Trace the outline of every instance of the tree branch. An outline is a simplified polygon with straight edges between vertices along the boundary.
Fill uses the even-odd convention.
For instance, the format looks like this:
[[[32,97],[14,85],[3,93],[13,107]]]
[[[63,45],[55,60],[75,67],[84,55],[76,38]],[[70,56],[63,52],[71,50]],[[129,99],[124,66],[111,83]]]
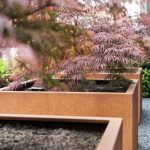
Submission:
[[[19,5],[22,6],[22,10],[20,10],[19,14],[16,14],[9,17],[12,19],[20,19],[27,16],[31,15],[46,8],[50,6],[62,6],[72,10],[76,10],[80,11],[82,10],[81,8],[81,4],[78,4],[80,3],[76,1],[78,0],[44,0],[40,1],[42,0],[37,0],[35,3],[35,8],[34,6],[32,7],[30,2],[28,6],[26,5],[27,6]],[[6,8],[4,8],[6,11],[6,15],[8,14],[7,10],[11,9],[6,6]],[[14,7],[13,9],[13,5],[12,7],[12,11],[14,9],[14,11],[16,11]],[[28,8],[25,8],[26,7]]]
[[[33,10],[27,11],[27,10],[23,12],[19,15],[11,18],[12,19],[19,19],[33,14],[47,8],[47,7],[52,6],[57,6],[55,3],[50,0],[46,0],[48,1],[45,1],[45,3],[43,3],[36,8],[32,9]]]

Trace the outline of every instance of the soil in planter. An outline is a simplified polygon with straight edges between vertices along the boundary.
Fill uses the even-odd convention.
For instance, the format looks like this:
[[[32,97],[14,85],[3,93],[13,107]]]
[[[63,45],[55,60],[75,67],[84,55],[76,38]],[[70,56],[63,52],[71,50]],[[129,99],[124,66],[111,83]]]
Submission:
[[[124,87],[117,87],[109,86],[110,81],[108,80],[89,80],[87,81],[85,82],[87,83],[83,83],[83,84],[79,82],[76,84],[73,83],[72,87],[67,90],[62,89],[60,90],[61,89],[57,90],[58,89],[54,90],[52,88],[52,90],[50,89],[49,91],[64,91],[68,92],[66,91],[77,92],[119,92],[123,93],[121,92],[125,93],[126,92],[128,88],[131,83],[131,81],[127,81],[129,82],[125,85],[128,85]],[[47,91],[43,88],[45,87],[34,87],[34,86],[27,89],[29,91]],[[67,79],[66,81],[64,80],[60,80],[60,83],[64,83],[64,81],[68,88],[68,86]],[[78,86],[80,87],[77,87]],[[75,88],[76,87],[78,88]]]
[[[19,149],[26,150],[94,150],[99,142],[105,130],[107,125],[105,124],[92,124],[76,123],[44,122],[34,122],[4,121],[0,121],[0,149],[11,150],[21,150]]]
[[[1,89],[0,90],[1,91],[47,91],[66,92],[126,92],[128,88],[131,83],[131,81],[127,80],[123,81],[124,86],[122,86],[122,80],[120,85],[120,81],[104,80],[80,80],[77,82],[71,81],[73,80],[65,79],[58,79],[60,80],[54,79],[59,83],[57,86],[53,86],[53,87],[47,90],[41,85],[43,84],[37,85],[35,87],[35,84],[36,80],[31,80],[22,82],[19,84],[18,84],[11,86],[5,87]],[[113,86],[116,85],[118,86]]]
[[[110,82],[111,81],[105,80],[100,80],[102,81],[98,80],[93,81],[96,82],[96,85],[90,87],[89,90],[91,92],[123,92],[123,93],[127,91],[128,88],[131,83],[131,81],[128,81],[127,86],[123,87],[119,86],[121,87],[117,87],[109,86]]]

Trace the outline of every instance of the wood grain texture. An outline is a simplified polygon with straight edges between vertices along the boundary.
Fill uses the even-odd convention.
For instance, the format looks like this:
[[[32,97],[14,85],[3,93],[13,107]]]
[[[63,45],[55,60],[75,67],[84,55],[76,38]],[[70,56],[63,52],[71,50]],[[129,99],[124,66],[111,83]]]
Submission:
[[[137,137],[138,127],[138,112],[137,110],[138,106],[138,102],[137,98],[138,90],[137,88],[138,80],[134,80],[134,81],[130,86],[126,93],[106,93],[98,92],[100,93],[88,92],[81,92],[77,93],[73,92],[0,92],[0,114],[11,114],[22,115],[20,114],[29,115],[51,115],[72,116],[76,116],[107,117],[116,117],[123,118],[123,150],[137,150],[138,136]]]

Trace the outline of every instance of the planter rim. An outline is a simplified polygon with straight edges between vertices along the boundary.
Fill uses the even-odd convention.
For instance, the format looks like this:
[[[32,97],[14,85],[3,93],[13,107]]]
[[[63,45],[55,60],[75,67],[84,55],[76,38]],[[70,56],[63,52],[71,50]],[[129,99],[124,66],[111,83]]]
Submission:
[[[43,121],[48,122],[46,121],[55,122],[61,122],[84,123],[97,123],[108,124],[105,130],[103,135],[102,136],[100,143],[99,142],[95,150],[115,150],[115,145],[117,144],[118,136],[119,135],[121,130],[122,130],[122,118],[103,117],[88,117],[70,116],[64,116],[46,115],[23,115],[5,114],[0,114],[0,120],[22,120],[39,121]],[[108,143],[109,140],[109,145]]]
[[[133,93],[135,90],[136,86],[138,82],[138,81],[137,79],[133,79],[132,82],[128,88],[126,92],[55,92],[51,91],[53,92],[43,91],[0,91],[0,95],[2,93],[7,93],[5,94],[10,93],[19,93],[26,94],[24,93],[33,94],[71,94],[69,95],[74,94],[90,94],[88,95],[93,94],[97,95],[102,94],[110,94],[108,95],[115,94],[120,94],[118,95],[123,94],[128,94],[126,95],[130,94],[134,94]]]
[[[141,74],[142,68],[140,67],[136,69],[138,70],[137,71],[133,73],[123,73],[124,75],[129,74]],[[87,77],[88,79],[88,75],[95,74],[108,74],[108,72],[95,72],[91,73],[87,73]],[[62,73],[58,74],[60,75],[64,74]]]
[[[109,73],[104,71],[102,72],[94,72],[85,74],[85,75],[88,79],[88,75],[90,75],[95,74],[93,75],[98,74],[104,74],[104,75]],[[142,70],[142,68],[140,67],[138,67],[136,72],[132,73],[122,73],[125,74],[141,74]],[[56,73],[56,78],[62,78],[60,77],[66,73],[61,72],[57,74]]]
[[[34,115],[18,114],[0,114],[0,120],[9,120],[7,119],[12,120],[24,120],[39,121],[43,121],[47,122],[48,121],[55,122],[53,121],[60,122],[58,121],[63,122],[67,122],[67,121],[71,122],[88,123],[108,123],[113,120],[117,120],[117,122],[121,122],[122,120],[122,118],[116,117],[118,118],[110,117],[94,117],[78,116],[67,116],[63,115],[65,116],[53,115]]]

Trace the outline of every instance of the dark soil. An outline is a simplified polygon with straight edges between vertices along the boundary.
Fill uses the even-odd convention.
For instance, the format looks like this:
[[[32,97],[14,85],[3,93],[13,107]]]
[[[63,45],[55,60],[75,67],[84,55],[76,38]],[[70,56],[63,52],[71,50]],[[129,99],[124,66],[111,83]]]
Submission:
[[[121,87],[123,86],[117,87],[116,87],[112,85],[110,87],[110,81],[108,80],[95,80],[96,84],[97,85],[95,85],[88,90],[91,92],[126,92],[128,88],[131,83],[130,80],[127,84],[127,86]]]
[[[106,128],[106,124],[88,124],[70,123],[66,123],[44,122],[30,122],[8,121],[0,121],[0,150],[94,150],[99,142]]]
[[[45,89],[43,85],[35,85],[36,81],[35,79],[33,80],[26,81],[19,83],[14,83],[13,86],[11,85],[7,87],[1,88],[0,91],[43,91],[47,92],[45,91],[53,92],[51,91],[62,92],[123,92],[123,93],[127,91],[128,88],[131,83],[131,81],[127,80],[123,81],[109,80],[82,80],[74,81],[67,79],[58,79],[60,80],[54,79],[56,80],[52,82],[57,82],[58,84],[59,85],[55,85],[48,89]]]
[[[123,93],[121,92],[125,93],[126,92],[128,88],[131,83],[131,81],[128,81],[128,84],[127,82],[125,87],[116,87],[112,85],[110,85],[110,81],[108,80],[87,80],[86,83],[80,83],[80,82],[79,80],[78,84],[74,84],[71,89],[70,92],[119,92]],[[29,91],[47,91],[44,88],[45,87],[34,87],[33,85],[33,87],[26,89]],[[61,83],[65,82],[67,86],[68,82],[67,84],[68,81],[60,80],[60,84]],[[64,91],[62,90],[58,90],[58,92]],[[50,89],[51,90],[47,90],[50,91],[54,91]],[[80,86],[77,88],[75,87]]]

